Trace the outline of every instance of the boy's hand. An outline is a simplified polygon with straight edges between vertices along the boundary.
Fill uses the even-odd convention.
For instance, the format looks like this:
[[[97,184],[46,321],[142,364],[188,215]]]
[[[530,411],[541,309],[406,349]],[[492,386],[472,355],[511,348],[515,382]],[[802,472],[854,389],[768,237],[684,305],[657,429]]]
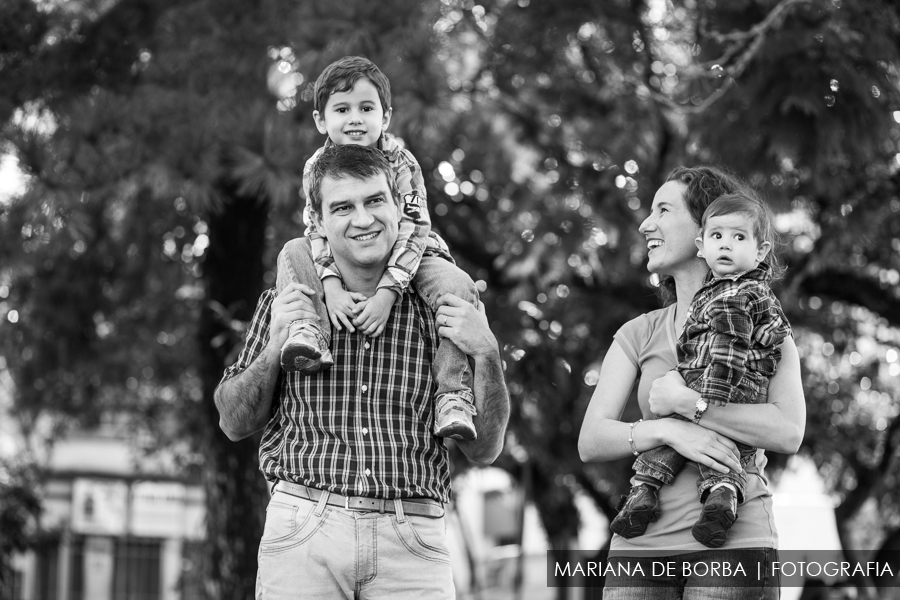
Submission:
[[[373,337],[378,337],[384,330],[392,308],[398,297],[398,293],[387,288],[379,288],[374,296],[356,305],[356,316],[353,322],[364,334]]]
[[[329,277],[322,281],[325,294],[325,304],[332,324],[339,332],[344,326],[351,332],[356,331],[352,323],[358,303],[367,300],[363,294],[347,292],[337,277]]]

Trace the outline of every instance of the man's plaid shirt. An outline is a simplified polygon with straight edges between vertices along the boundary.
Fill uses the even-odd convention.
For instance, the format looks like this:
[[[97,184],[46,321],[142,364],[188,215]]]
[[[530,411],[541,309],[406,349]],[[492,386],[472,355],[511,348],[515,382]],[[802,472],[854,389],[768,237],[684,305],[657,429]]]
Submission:
[[[434,382],[431,367],[438,340],[431,308],[415,293],[407,290],[393,308],[383,335],[375,338],[332,328],[332,352],[335,362],[329,370],[310,376],[281,372],[276,387],[272,416],[265,428],[260,447],[260,467],[267,479],[288,481],[345,495],[392,499],[397,498],[428,497],[447,503],[450,489],[448,453],[442,440],[432,435]],[[274,288],[262,293],[249,328],[245,345],[236,362],[224,372],[223,382],[241,372],[261,353],[268,340]]]
[[[772,278],[771,268],[764,262],[756,268],[732,277],[714,278],[712,272],[703,286],[693,298],[683,332],[678,342],[678,369],[687,384],[709,402],[722,402],[755,403],[760,392],[766,390],[769,378],[774,374],[781,356],[779,345],[792,331],[777,299],[767,284]]]
[[[389,288],[399,293],[407,288],[417,271],[424,253],[433,254],[454,262],[443,239],[431,230],[431,223],[427,205],[425,186],[421,168],[412,153],[403,147],[398,138],[384,132],[378,142],[378,148],[383,151],[394,173],[401,215],[397,238],[378,288]],[[306,226],[305,236],[310,240],[318,275],[322,279],[332,276],[341,278],[327,241],[318,231],[311,214],[309,196],[311,169],[324,150],[335,145],[329,138],[306,162],[303,174],[303,196],[307,199],[302,218]]]

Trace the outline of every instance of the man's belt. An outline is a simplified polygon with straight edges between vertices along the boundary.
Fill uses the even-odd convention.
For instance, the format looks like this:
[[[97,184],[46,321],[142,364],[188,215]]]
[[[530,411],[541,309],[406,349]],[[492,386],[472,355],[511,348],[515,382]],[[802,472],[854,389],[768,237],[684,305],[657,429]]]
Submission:
[[[350,510],[369,512],[395,513],[395,505],[393,500],[364,497],[349,497],[334,493],[330,493],[326,504]],[[408,515],[421,516],[431,518],[440,518],[444,516],[444,509],[441,503],[431,498],[422,498],[418,499],[407,499],[401,500],[403,512]],[[295,483],[279,480],[274,487],[275,490],[315,502],[319,500],[324,491]]]

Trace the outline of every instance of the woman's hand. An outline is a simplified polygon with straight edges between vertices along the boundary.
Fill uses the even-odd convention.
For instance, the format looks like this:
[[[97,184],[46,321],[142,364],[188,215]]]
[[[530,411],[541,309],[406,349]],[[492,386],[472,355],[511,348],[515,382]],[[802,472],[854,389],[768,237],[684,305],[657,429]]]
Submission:
[[[676,419],[662,419],[651,422],[657,425],[666,427],[666,431],[661,434],[666,444],[688,459],[723,473],[731,471],[741,472],[742,468],[740,462],[740,455],[736,445],[732,440],[720,434],[693,423]],[[634,430],[638,430],[640,426],[636,426]]]
[[[665,375],[652,382],[649,394],[649,408],[656,416],[664,416],[672,414],[678,414],[689,419],[693,418],[696,407],[696,401],[700,397],[699,393],[687,387],[681,375],[675,370],[671,370]]]

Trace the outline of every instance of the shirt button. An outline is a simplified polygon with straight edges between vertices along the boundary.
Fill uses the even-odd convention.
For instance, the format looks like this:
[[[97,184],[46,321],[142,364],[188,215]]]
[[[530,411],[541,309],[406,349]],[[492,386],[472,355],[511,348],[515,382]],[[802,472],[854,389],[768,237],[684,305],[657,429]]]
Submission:
[[[362,430],[363,435],[367,435],[368,431],[368,429],[364,427]]]
[[[361,388],[362,392],[367,392],[367,385],[362,385]]]
[[[371,475],[371,472],[369,468],[365,469],[365,475],[367,476]]]
[[[369,342],[365,342],[364,347],[365,349],[369,349],[370,347],[370,346]]]

